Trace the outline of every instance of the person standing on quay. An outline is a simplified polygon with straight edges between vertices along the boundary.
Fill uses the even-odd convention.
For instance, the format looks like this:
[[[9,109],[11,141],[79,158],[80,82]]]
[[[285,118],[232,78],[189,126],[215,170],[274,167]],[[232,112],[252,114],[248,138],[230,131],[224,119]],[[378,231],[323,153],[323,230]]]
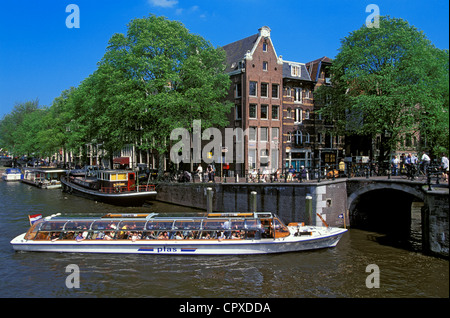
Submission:
[[[398,174],[398,169],[400,161],[397,157],[398,156],[394,156],[394,158],[392,160],[392,174],[393,176],[397,176]]]
[[[442,153],[441,164],[441,166],[443,174],[443,180],[446,182],[448,182],[449,168],[449,160],[444,153]]]

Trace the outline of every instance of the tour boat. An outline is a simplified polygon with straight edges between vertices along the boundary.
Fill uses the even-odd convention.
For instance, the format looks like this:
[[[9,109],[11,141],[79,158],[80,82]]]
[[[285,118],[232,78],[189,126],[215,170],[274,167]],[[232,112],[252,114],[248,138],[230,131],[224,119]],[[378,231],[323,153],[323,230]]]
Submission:
[[[96,170],[88,172],[85,176],[70,174],[61,178],[64,192],[72,193],[98,201],[115,205],[130,206],[141,206],[147,201],[155,199],[157,193],[154,185],[148,184],[136,185],[136,173],[128,170]]]
[[[2,179],[5,181],[19,181],[23,179],[23,175],[20,169],[16,168],[9,168],[5,170],[5,171],[2,175]]]
[[[236,255],[292,252],[334,247],[347,230],[340,228],[311,226],[300,223],[290,223],[286,226],[277,215],[267,212],[256,212],[254,213],[172,213],[128,214],[110,214],[97,218],[69,218],[55,215],[37,220],[26,233],[19,235],[11,241],[13,248],[18,251],[97,253],[167,254],[172,255]]]

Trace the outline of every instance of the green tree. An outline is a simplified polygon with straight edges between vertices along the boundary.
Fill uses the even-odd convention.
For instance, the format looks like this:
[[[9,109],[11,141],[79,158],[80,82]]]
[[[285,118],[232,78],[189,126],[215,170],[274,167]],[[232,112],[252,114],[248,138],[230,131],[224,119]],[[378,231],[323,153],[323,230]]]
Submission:
[[[107,84],[102,90],[105,113],[110,121],[116,144],[118,139],[125,141],[139,141],[142,149],[152,148],[163,156],[169,150],[168,137],[174,128],[185,128],[192,131],[192,120],[202,120],[203,127],[222,127],[227,124],[226,117],[232,105],[224,101],[231,83],[229,78],[225,73],[225,54],[223,50],[214,48],[209,42],[197,35],[191,34],[181,23],[152,15],[146,18],[132,20],[128,25],[127,34],[115,34],[111,39],[106,53],[99,66],[99,74],[108,78]],[[98,85],[105,85],[104,81]],[[160,172],[162,167],[160,159]]]
[[[30,114],[34,112],[39,109],[39,102],[36,98],[36,100],[16,104],[11,112],[3,117],[3,118],[0,122],[0,139],[2,144],[0,146],[7,149],[11,152],[16,155],[21,155],[25,154],[30,153],[23,144],[24,143],[28,142],[28,140],[23,140],[21,135],[25,132],[23,126],[26,117]]]
[[[448,88],[441,84],[448,83],[448,54],[434,47],[422,32],[401,19],[386,17],[381,17],[379,28],[368,28],[364,26],[353,32],[341,41],[341,46],[331,68],[332,78],[332,87],[321,87],[316,96],[324,101],[323,115],[332,119],[341,133],[381,137],[379,161],[383,161],[396,147],[403,134],[418,131],[423,135],[427,131],[430,139],[433,130],[429,128],[437,123],[430,118],[442,120],[441,112],[448,107]]]

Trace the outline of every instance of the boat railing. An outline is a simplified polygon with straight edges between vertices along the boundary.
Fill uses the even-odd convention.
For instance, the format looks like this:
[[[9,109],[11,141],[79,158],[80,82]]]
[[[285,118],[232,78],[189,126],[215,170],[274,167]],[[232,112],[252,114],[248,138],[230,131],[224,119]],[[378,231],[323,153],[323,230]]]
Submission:
[[[138,186],[134,186],[130,188],[126,186],[121,186],[105,187],[101,187],[100,192],[105,193],[112,194],[116,193],[137,192],[142,192],[155,191],[155,185],[140,185]]]

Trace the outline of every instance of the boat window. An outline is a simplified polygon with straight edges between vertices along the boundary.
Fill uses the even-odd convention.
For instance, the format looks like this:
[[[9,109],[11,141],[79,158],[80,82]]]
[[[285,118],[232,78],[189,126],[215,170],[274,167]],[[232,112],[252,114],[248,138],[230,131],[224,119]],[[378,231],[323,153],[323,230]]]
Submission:
[[[172,229],[173,221],[149,221],[147,224],[147,229],[150,230],[170,230]]]
[[[230,227],[230,223],[228,219],[223,219],[221,220],[204,220],[202,228],[205,230],[210,230],[229,229]]]
[[[44,223],[43,221],[41,228],[40,226],[40,231],[59,231],[63,229],[64,225],[67,221],[45,221]]]
[[[119,226],[120,229],[127,229],[131,231],[141,231],[145,229],[145,225],[146,221],[122,221]]]
[[[41,219],[32,225],[26,234],[24,238],[27,240],[33,240],[35,237],[37,232],[40,227],[41,223],[42,225],[43,220]]]
[[[238,220],[231,220],[231,229],[236,230],[240,229],[244,229],[245,227],[245,220],[241,219],[236,219]]]
[[[106,221],[100,220],[102,221],[95,221],[92,225],[92,230],[113,230],[117,229],[117,228],[119,221]]]
[[[259,219],[251,219],[249,220],[245,220],[245,225],[246,229],[251,230],[256,230],[261,229],[261,223]]]
[[[91,226],[92,221],[69,221],[64,228],[66,230],[86,230],[90,229],[90,224]]]
[[[182,229],[186,230],[195,229],[199,229],[201,224],[201,220],[177,220],[179,221],[175,221],[174,228],[175,229]]]
[[[281,231],[288,231],[288,230],[284,224],[277,218],[275,218],[274,221],[274,225],[276,230]]]

